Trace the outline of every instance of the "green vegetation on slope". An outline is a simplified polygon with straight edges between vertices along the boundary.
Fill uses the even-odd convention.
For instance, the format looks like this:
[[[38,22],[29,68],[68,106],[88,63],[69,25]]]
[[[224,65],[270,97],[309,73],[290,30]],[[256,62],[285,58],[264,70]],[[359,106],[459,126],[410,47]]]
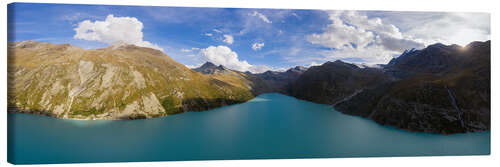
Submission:
[[[9,77],[9,106],[18,108],[25,111],[36,111],[63,118],[92,119],[130,119],[155,117],[190,111],[199,111],[225,105],[244,102],[254,97],[249,87],[239,86],[238,79],[227,79],[230,83],[197,73],[176,62],[166,55],[157,50],[130,45],[112,46],[107,48],[92,50],[86,50],[68,45],[57,45],[46,43],[30,41],[9,43],[8,53]]]

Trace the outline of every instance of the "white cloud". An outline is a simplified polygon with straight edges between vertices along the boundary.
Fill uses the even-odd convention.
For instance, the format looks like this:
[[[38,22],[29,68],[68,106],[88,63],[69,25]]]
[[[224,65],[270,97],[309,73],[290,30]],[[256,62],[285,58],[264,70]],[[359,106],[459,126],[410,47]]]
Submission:
[[[247,70],[255,74],[260,73],[262,73],[268,71],[274,71],[273,68],[265,65],[255,65],[251,66],[249,70]]]
[[[337,21],[332,24],[328,25],[324,32],[320,34],[313,34],[307,37],[307,40],[313,44],[317,44],[329,48],[342,48],[347,47],[354,43],[361,47],[364,47],[373,41],[374,36],[372,32],[369,32],[362,29],[358,29],[353,26],[347,25],[342,22],[337,22]]]
[[[334,59],[360,59],[365,62],[370,64],[381,63],[386,63],[391,59],[393,54],[397,54],[407,49],[415,48],[419,49],[424,47],[424,44],[407,35],[403,34],[395,25],[384,22],[378,17],[372,18],[355,11],[334,11],[329,13],[329,19],[333,22],[324,28],[324,32],[319,34],[314,33],[306,37],[310,43],[320,45],[327,48],[337,49],[333,51],[323,51],[324,55],[323,58]]]
[[[194,48],[188,49],[183,48],[179,51],[186,53],[191,53],[191,52],[199,50],[199,48],[198,48],[192,47]]]
[[[278,30],[272,23],[271,19],[278,21],[285,19],[285,16],[289,16],[290,15],[286,12],[289,10],[278,10],[274,12],[270,12],[265,15],[255,10],[248,10],[244,9],[246,10],[240,10],[237,12],[239,16],[240,18],[241,16],[241,23],[243,24],[240,24],[242,29],[239,31],[239,35],[243,35],[252,32],[258,33],[264,36],[269,36],[267,37],[275,36]]]
[[[202,64],[197,64],[195,65],[185,65],[187,68],[192,69],[197,68],[202,66]]]
[[[74,30],[76,34],[74,36],[75,39],[81,39],[86,40],[97,41],[112,45],[114,44],[121,43],[132,44],[137,46],[146,47],[157,49],[163,51],[159,46],[148,41],[143,41],[143,24],[137,18],[133,17],[115,17],[112,15],[108,15],[104,21],[95,21],[85,20],[79,23],[77,27]]]
[[[392,55],[397,54],[401,54],[401,52],[387,50],[384,46],[380,45],[372,45],[362,49],[358,49],[350,47],[344,48],[340,50],[332,51],[326,51],[323,53],[325,61],[338,60],[340,59],[348,62],[359,63],[363,62],[370,65],[373,64],[385,64],[389,62],[393,57]],[[359,62],[354,60],[364,60]]]
[[[367,12],[345,11],[329,12],[329,17],[332,23],[325,28],[323,33],[308,35],[307,39],[310,43],[319,45],[329,48],[334,48],[337,50],[321,51],[320,56],[304,58],[288,59],[291,61],[306,62],[317,61],[325,61],[338,59],[359,61],[361,59],[368,64],[382,64],[386,63],[396,54],[400,54],[406,49],[416,48],[420,49],[428,45],[436,43],[453,44],[465,45],[473,41],[484,41],[490,39],[490,14],[482,13],[451,13],[429,12]],[[357,47],[353,47],[352,43],[356,43]]]
[[[446,44],[454,44],[465,45],[473,41],[484,41],[490,39],[490,14],[484,13],[455,13],[433,12],[375,12],[370,14],[380,18],[384,21],[390,22],[395,25],[401,28],[401,32],[416,39],[417,41],[421,41],[427,45],[439,42]]]
[[[258,17],[263,21],[267,23],[272,23],[265,15],[256,11],[252,12],[254,13],[249,13],[250,16],[256,16]]]
[[[208,36],[213,36],[213,34],[211,33],[206,33],[203,35]]]
[[[284,72],[286,71],[291,68],[280,67],[278,68],[276,68],[271,71]]]
[[[216,65],[222,65],[230,69],[231,69],[243,72],[249,71],[253,73],[261,73],[272,69],[271,67],[263,65],[252,65],[248,63],[249,62],[243,60],[239,60],[238,55],[236,52],[232,51],[229,47],[220,45],[222,46],[208,46],[210,47],[204,49],[200,49],[200,51],[198,55],[200,56],[202,60],[214,63]]]
[[[234,40],[233,36],[226,34],[223,35],[224,38],[223,42],[227,43],[228,44],[233,44]]]
[[[260,50],[263,46],[264,48],[264,43],[255,43],[252,45],[252,49],[255,51]]]
[[[181,49],[181,52],[188,53],[193,51],[190,49],[183,49],[185,48]]]
[[[222,33],[223,32],[217,29],[213,29],[214,32],[218,33]]]
[[[308,65],[306,67],[318,66],[322,65],[314,61],[313,61]]]
[[[324,50],[326,49],[307,49],[299,50],[296,55],[290,54],[283,56],[283,59],[287,61],[288,63],[297,64],[309,65],[314,64],[320,64],[329,61],[342,60],[347,62],[356,63],[365,63],[369,65],[378,64],[385,64],[389,62],[393,57],[393,55],[401,54],[401,52],[387,50],[384,46],[380,45],[369,45],[368,47],[362,48],[345,47],[340,49]],[[309,56],[302,56],[307,55]]]
[[[210,46],[210,47],[203,49],[201,49],[199,53],[202,59],[206,61],[211,62],[217,65],[222,65],[228,67],[228,68],[240,71],[248,71],[252,65],[245,61],[240,61],[236,52],[233,52],[229,47],[225,46]]]
[[[62,15],[61,18],[62,20],[67,21],[68,21],[73,24],[74,23],[81,20],[86,19],[93,18],[97,18],[97,16],[87,13],[83,12],[77,12],[75,13],[74,13],[70,15]]]
[[[340,49],[348,47],[366,48],[369,45],[382,45],[388,50],[400,52],[410,48],[422,48],[424,45],[407,36],[404,36],[397,27],[389,23],[383,23],[380,18],[370,18],[355,11],[334,11],[329,14],[329,18],[333,23],[327,26],[322,34],[313,34],[308,36],[307,40],[313,44],[318,44],[328,48],[333,48]]]

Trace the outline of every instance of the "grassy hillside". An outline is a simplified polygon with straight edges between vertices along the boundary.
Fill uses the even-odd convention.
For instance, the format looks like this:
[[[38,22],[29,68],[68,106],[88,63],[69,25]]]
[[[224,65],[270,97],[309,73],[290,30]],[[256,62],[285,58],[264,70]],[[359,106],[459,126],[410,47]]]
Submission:
[[[166,55],[157,50],[129,45],[112,46],[104,49],[86,50],[68,45],[57,45],[46,43],[30,41],[9,43],[8,51],[9,81],[9,106],[28,112],[34,112],[64,118],[91,119],[125,119],[148,118],[189,111],[199,111],[229,104],[240,103],[253,98],[250,88],[241,86],[235,81],[230,82],[197,73],[176,62]]]

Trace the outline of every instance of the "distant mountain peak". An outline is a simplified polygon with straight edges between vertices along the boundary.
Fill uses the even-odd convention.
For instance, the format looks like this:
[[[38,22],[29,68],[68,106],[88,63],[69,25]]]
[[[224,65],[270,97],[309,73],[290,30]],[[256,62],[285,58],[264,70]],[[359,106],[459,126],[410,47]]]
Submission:
[[[465,63],[469,61],[467,57],[467,53],[463,52],[464,47],[454,44],[450,45],[446,45],[441,43],[436,43],[428,46],[420,50],[407,51],[403,52],[400,56],[392,59],[384,68],[386,71],[390,71],[394,75],[398,77],[406,77],[411,76],[417,73],[441,73],[451,69]],[[479,51],[488,51],[488,48],[480,49],[484,47],[489,47],[488,41],[484,42],[472,42],[465,47],[468,50],[472,52],[478,52],[474,49],[477,47]]]
[[[198,68],[214,68],[218,67],[214,64],[210,62],[207,62],[205,63],[201,66]]]
[[[441,43],[434,43],[436,44],[429,45],[428,48],[431,47],[431,48],[434,47],[444,47],[448,46]]]
[[[224,73],[232,71],[226,67],[222,65],[220,65],[218,66],[211,62],[206,62],[201,66],[197,68],[192,69],[203,74],[209,74]]]
[[[333,66],[344,67],[355,68],[359,68],[359,67],[351,63],[345,62],[341,60],[337,60],[333,62],[329,61],[325,63],[322,65],[320,66]]]
[[[303,71],[307,70],[307,68],[303,66],[297,66],[292,69]]]
[[[219,65],[217,68],[221,70],[230,70],[228,68],[222,65]]]
[[[291,72],[298,73],[302,73],[306,71],[307,69],[306,67],[302,66],[296,66],[294,67],[289,69],[284,72],[286,72],[290,73]]]
[[[478,41],[476,41],[472,42],[465,46],[465,48],[470,48],[482,46],[489,46],[491,41],[492,40],[489,40],[484,42]]]

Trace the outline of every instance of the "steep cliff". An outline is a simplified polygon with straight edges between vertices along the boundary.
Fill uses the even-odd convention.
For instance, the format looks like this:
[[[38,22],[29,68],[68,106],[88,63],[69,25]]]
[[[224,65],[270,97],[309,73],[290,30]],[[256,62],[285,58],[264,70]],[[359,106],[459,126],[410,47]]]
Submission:
[[[446,134],[490,130],[490,96],[491,92],[490,85],[491,74],[490,69],[490,41],[484,42],[474,42],[464,47],[453,45],[448,46],[440,44],[432,45],[424,49],[404,54],[390,62],[384,70],[387,74],[391,74],[398,79],[393,82],[381,85],[371,89],[366,89],[350,100],[335,105],[336,109],[347,114],[357,115],[370,118],[379,123],[413,131],[422,131]]]

